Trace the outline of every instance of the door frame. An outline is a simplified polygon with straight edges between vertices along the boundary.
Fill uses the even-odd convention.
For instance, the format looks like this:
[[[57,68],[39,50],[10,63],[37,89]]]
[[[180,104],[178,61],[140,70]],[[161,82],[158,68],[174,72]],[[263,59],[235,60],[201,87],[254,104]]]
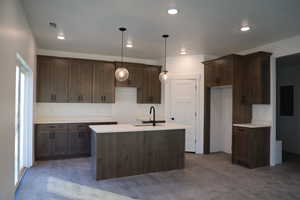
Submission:
[[[168,79],[165,84],[162,91],[164,92],[164,97],[163,102],[165,105],[165,117],[167,122],[171,122],[170,119],[171,115],[170,117],[171,93],[171,80],[195,80],[196,86],[196,97],[195,101],[196,111],[197,112],[195,128],[196,144],[195,153],[198,154],[202,154],[203,152],[203,130],[204,122],[203,124],[204,108],[204,79],[200,78],[202,77],[201,73],[188,74],[184,74],[168,73]]]

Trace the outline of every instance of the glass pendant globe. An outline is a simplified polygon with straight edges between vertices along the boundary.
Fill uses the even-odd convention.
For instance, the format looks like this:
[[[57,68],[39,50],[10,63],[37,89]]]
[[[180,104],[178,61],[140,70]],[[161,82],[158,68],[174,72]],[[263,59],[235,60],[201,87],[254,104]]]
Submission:
[[[118,68],[115,72],[115,76],[118,81],[126,81],[128,79],[129,75],[129,73],[127,69],[125,68]]]
[[[167,81],[168,77],[168,75],[166,71],[162,72],[161,72],[159,76],[159,81],[160,79],[161,83],[165,83]]]

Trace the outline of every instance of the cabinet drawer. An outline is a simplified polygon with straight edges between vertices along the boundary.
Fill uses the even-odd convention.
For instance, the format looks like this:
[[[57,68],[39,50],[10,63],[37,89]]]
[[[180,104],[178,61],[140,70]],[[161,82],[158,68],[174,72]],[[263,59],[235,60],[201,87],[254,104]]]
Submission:
[[[68,130],[68,125],[66,124],[45,124],[41,125],[37,125],[37,129],[38,133],[40,131],[63,131],[67,132]]]

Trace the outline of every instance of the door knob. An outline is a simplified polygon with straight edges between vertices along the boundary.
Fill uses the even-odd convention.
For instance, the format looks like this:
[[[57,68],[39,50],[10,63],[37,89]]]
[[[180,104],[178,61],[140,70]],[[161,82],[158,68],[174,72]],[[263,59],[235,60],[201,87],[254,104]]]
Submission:
[[[176,119],[173,117],[169,119],[174,120]]]

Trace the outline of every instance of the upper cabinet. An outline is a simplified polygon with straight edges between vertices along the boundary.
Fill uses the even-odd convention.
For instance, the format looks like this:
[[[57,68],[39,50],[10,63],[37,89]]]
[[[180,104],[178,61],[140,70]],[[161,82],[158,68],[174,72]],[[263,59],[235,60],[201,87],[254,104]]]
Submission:
[[[51,58],[43,56],[38,56],[37,69],[37,102],[64,102],[68,101],[68,90],[69,72],[68,74],[70,64],[69,60],[62,59],[58,58]]]
[[[129,74],[129,79],[123,82],[120,82],[115,79],[115,71],[116,67],[120,67],[120,63],[116,62],[97,61],[89,60],[66,58],[61,58],[46,56],[37,56],[37,102],[76,103],[115,103],[115,87],[137,87],[137,103],[149,104],[154,103],[161,104],[161,84],[159,80],[159,74],[161,70],[161,67],[135,63],[124,63],[124,67],[128,68]]]
[[[119,87],[134,87],[138,88],[141,87],[142,83],[142,74],[144,65],[143,64],[133,63],[124,63],[123,65],[129,72],[129,76],[127,80],[121,82],[116,80],[116,86]],[[116,68],[120,67],[122,66],[120,62],[116,62]]]
[[[106,62],[102,62],[98,61],[100,62],[95,62],[94,68],[93,87],[93,103],[114,103],[115,101],[115,78],[114,74],[115,70],[115,65],[112,63]]]
[[[141,76],[143,81],[141,87],[138,88],[137,97],[137,103],[142,104],[152,104],[150,103],[160,104],[161,102],[161,83],[159,79],[159,75],[161,71],[161,68],[156,66],[146,66],[143,70],[143,72]]]
[[[205,68],[205,81],[206,85],[211,87],[215,86],[219,86],[232,85],[233,83],[233,56],[231,55],[229,56],[228,56],[213,60],[204,62]]]
[[[73,60],[72,59],[70,68],[69,87],[69,102],[76,103],[91,103],[92,101],[92,87],[93,67],[93,62],[91,61],[79,60]]]
[[[242,95],[243,103],[248,104],[270,104],[270,58],[271,54],[266,52],[259,52],[247,55],[244,57],[243,80],[244,85],[243,86],[243,93]]]

